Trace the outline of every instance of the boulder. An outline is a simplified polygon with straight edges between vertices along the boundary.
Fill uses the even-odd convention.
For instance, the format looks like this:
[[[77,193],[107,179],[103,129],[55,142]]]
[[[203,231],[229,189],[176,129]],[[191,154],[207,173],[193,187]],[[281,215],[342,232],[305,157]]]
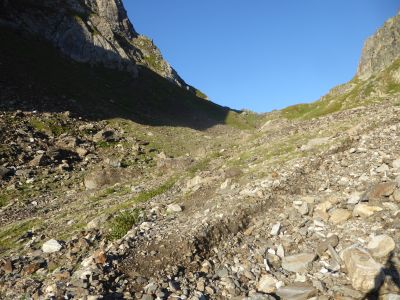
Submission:
[[[349,278],[354,289],[364,292],[367,292],[375,289],[381,285],[384,279],[383,266],[374,260],[368,252],[364,249],[360,248],[356,246],[352,246],[342,251],[341,257],[345,264]]]

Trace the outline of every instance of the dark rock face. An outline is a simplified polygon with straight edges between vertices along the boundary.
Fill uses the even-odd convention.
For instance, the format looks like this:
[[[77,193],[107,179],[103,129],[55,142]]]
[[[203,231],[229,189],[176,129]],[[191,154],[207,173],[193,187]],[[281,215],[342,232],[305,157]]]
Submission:
[[[30,34],[35,34],[48,41],[56,47],[66,56],[78,62],[88,63],[93,65],[100,64],[110,68],[129,71],[136,77],[138,73],[138,64],[150,69],[180,86],[187,87],[187,85],[163,58],[160,52],[149,39],[138,34],[129,20],[121,0],[46,0],[42,1],[26,0],[16,0],[14,1],[2,1],[0,13],[0,26],[8,26]]]
[[[362,56],[358,67],[357,76],[362,79],[367,79],[372,75],[390,66],[395,60],[400,58],[400,11],[396,16],[388,20],[381,29],[380,29],[366,41],[362,52]]]

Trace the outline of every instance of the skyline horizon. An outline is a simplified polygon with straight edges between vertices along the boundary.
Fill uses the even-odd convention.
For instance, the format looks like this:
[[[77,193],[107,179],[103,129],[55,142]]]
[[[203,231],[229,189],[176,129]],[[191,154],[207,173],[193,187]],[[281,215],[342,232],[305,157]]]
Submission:
[[[279,4],[268,5],[258,1],[251,7],[236,0],[223,14],[216,13],[216,8],[221,7],[219,3],[212,5],[209,0],[202,4],[186,4],[179,0],[174,0],[171,4],[161,3],[151,12],[152,18],[145,14],[154,1],[132,3],[125,0],[124,3],[131,21],[138,32],[152,39],[165,58],[184,80],[206,94],[210,100],[220,105],[239,110],[246,109],[259,113],[264,113],[302,103],[310,103],[318,100],[336,86],[348,82],[355,76],[365,41],[372,35],[390,18],[398,14],[400,8],[394,0],[370,1],[356,0],[349,5],[343,0],[334,3],[320,4],[315,0],[311,0],[298,10],[294,9],[298,4],[288,5],[289,0]],[[254,36],[257,36],[257,42],[236,47],[238,32],[244,36],[248,26],[255,29]],[[239,25],[251,25],[234,28],[228,27],[237,15],[245,17]],[[164,16],[166,12],[171,14],[168,25],[158,22],[152,22],[159,16]],[[197,20],[202,13],[207,13],[210,25],[198,25]],[[294,17],[281,28],[277,28],[282,21],[278,12],[286,12],[285,18]],[[357,7],[358,2],[364,4],[364,10],[341,10],[345,5]],[[190,17],[185,14],[189,8],[199,8],[198,12]],[[237,57],[241,57],[245,50],[254,56],[246,56],[237,64]],[[203,42],[200,48],[191,40]],[[296,24],[296,31],[292,30],[292,24]],[[268,26],[276,21],[278,26]],[[339,12],[343,15],[339,23]],[[265,18],[268,14],[272,19]]]

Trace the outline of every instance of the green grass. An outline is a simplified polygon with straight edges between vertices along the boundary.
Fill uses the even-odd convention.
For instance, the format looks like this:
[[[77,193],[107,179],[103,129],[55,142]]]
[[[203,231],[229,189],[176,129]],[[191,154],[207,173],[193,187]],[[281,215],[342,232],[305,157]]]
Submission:
[[[116,216],[110,223],[110,227],[109,238],[112,240],[119,239],[123,237],[138,221],[140,213],[140,210],[136,209],[135,209],[131,211],[125,211]]]
[[[204,93],[201,91],[197,89],[195,89],[195,93],[197,97],[204,99],[208,99],[208,96]]]
[[[118,144],[118,142],[112,141],[114,142],[100,141],[96,143],[96,146],[99,148],[112,148]]]
[[[43,120],[36,118],[34,118],[30,120],[31,127],[32,126],[35,130],[48,134],[52,134],[56,136],[59,136],[64,133],[68,131],[68,129],[58,124],[57,120],[52,120],[54,119],[48,120]]]
[[[32,228],[41,225],[42,221],[38,219],[32,219],[30,220],[26,220],[19,222],[15,222],[12,224],[4,227],[0,229],[0,253],[3,253],[8,250],[18,248],[16,247],[21,246],[17,240],[25,233]]]
[[[225,124],[232,127],[243,130],[247,130],[256,128],[261,118],[260,116],[254,113],[250,112],[243,113],[239,114],[239,113],[233,111],[229,111],[227,115],[225,120]]]

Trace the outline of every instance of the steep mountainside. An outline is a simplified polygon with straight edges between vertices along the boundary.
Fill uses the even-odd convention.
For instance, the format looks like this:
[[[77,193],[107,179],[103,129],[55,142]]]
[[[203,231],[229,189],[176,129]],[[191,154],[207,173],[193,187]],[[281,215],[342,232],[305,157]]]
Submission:
[[[363,49],[362,54],[356,76],[363,80],[367,79],[373,75],[389,67],[393,62],[400,58],[400,11],[396,16],[388,20],[381,29],[380,29],[371,37],[367,40]]]
[[[46,0],[42,1],[28,0],[17,0],[13,1],[3,1],[0,13],[0,24],[16,28],[23,31],[36,34],[44,38],[59,49],[66,55],[76,61],[94,64],[101,64],[111,68],[126,70],[137,76],[137,65],[144,65],[163,77],[187,89],[191,89],[168,63],[163,58],[157,47],[146,37],[138,34],[129,20],[121,0],[88,0],[84,1],[78,0]]]

